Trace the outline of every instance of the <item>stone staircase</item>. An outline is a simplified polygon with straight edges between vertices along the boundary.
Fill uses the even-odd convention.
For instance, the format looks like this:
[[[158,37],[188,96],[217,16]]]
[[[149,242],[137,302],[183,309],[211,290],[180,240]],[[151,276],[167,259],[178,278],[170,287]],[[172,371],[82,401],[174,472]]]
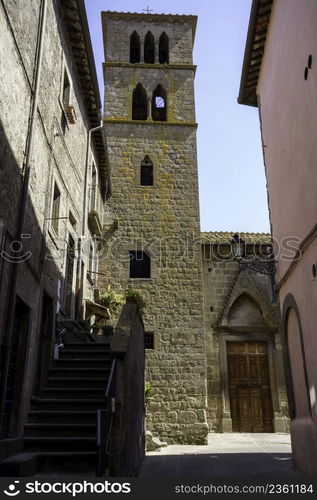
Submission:
[[[96,421],[97,409],[105,408],[105,387],[110,373],[111,363],[109,344],[93,342],[69,342],[60,350],[59,359],[53,361],[49,371],[47,382],[37,397],[32,397],[31,408],[24,429],[24,461],[29,457],[36,458],[36,473],[42,474],[57,473],[82,473],[94,475],[96,460]],[[14,458],[18,460],[19,454],[7,461],[7,474],[14,474],[14,466],[10,467],[10,463],[14,465]],[[3,476],[3,468],[6,464],[3,462],[1,467]]]

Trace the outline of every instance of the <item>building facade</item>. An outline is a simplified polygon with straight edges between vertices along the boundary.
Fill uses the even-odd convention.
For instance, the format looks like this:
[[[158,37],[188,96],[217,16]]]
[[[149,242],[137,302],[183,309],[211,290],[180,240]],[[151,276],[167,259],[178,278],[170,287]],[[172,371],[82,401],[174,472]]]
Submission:
[[[209,432],[289,432],[288,408],[283,365],[283,355],[281,341],[281,326],[279,308],[274,288],[274,275],[266,273],[274,270],[267,259],[268,254],[272,254],[272,240],[269,234],[240,233],[239,237],[244,241],[243,261],[238,261],[234,254],[235,246],[233,233],[212,233],[202,233],[202,251],[204,294],[204,310],[206,343],[208,408],[207,410]]]
[[[315,331],[316,315],[316,204],[315,160],[317,155],[316,130],[316,110],[317,106],[316,87],[317,81],[314,48],[317,42],[316,26],[317,6],[315,0],[283,0],[265,1],[253,0],[239,98],[239,103],[258,107],[261,125],[263,150],[268,189],[271,226],[278,260],[278,278],[279,296],[284,326],[284,336],[291,421],[291,434],[293,454],[296,466],[304,472],[316,476],[317,472],[317,422],[316,399],[317,372],[316,368],[317,342]]]
[[[30,396],[39,390],[56,342],[56,322],[58,318],[71,320],[85,316],[85,304],[92,301],[95,282],[96,261],[93,256],[95,237],[101,234],[100,225],[107,189],[106,161],[101,130],[91,131],[101,124],[101,106],[86,16],[83,2],[64,2],[37,0],[30,2],[27,9],[22,1],[17,2],[3,1],[0,7],[1,38],[0,101],[1,134],[0,275],[1,395],[1,458],[20,447],[23,425],[30,403]]]
[[[105,114],[101,128],[101,105],[83,0],[33,0],[27,12],[21,2],[3,1],[0,6],[1,52],[2,65],[0,69],[1,169],[0,237],[1,417],[0,460],[23,450],[23,435],[49,426],[28,421],[29,410],[48,404],[47,395],[73,392],[68,385],[44,387],[56,344],[60,344],[59,326],[85,319],[93,323],[95,312],[104,309],[94,301],[109,288],[145,299],[144,316],[146,359],[146,380],[151,383],[154,396],[147,406],[146,426],[155,436],[172,443],[207,444],[207,432],[286,432],[288,423],[281,351],[279,314],[271,276],[243,269],[233,252],[234,233],[200,233],[198,194],[194,81],[196,68],[192,59],[197,18],[192,16],[104,12],[102,16],[105,52]],[[117,400],[121,413],[114,425],[113,456],[115,474],[123,470],[136,475],[142,462],[143,388],[143,325],[131,304],[124,307],[111,340],[111,356],[117,358],[118,369]],[[272,248],[269,235],[243,235],[247,258],[253,248],[257,260],[261,261],[261,247]],[[81,385],[83,378],[77,384],[80,394],[104,390],[92,384],[91,391]],[[68,433],[70,428],[58,422],[59,428]],[[32,408],[30,396],[39,396]],[[94,437],[82,435],[87,438],[91,447]],[[30,436],[33,442],[44,435]]]

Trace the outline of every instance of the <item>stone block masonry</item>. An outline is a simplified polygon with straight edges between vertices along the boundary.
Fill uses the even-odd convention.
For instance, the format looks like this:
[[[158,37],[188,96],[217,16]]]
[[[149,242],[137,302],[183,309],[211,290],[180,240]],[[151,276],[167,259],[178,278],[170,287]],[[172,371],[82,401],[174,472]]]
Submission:
[[[157,437],[169,443],[203,444],[207,442],[208,428],[206,418],[207,399],[206,386],[206,362],[204,330],[201,255],[200,245],[196,243],[200,236],[198,195],[194,82],[195,68],[192,64],[192,49],[196,20],[195,16],[182,16],[112,13],[107,11],[103,16],[104,39],[106,56],[105,71],[105,135],[111,173],[112,197],[108,200],[113,215],[118,221],[118,229],[107,243],[100,263],[102,275],[98,281],[101,291],[110,285],[119,291],[130,288],[139,292],[145,300],[144,321],[145,331],[153,335],[155,349],[148,349],[146,359],[146,380],[151,382],[154,395],[147,408],[147,428]],[[154,122],[149,112],[147,120],[132,120],[132,93],[139,82],[145,90],[150,111],[153,90],[160,84],[166,91],[167,121]],[[150,258],[150,275],[146,278],[131,278],[129,256],[130,251],[144,251]],[[148,30],[154,35],[155,64],[143,64],[144,38]],[[158,40],[164,31],[169,39],[169,64],[158,64]],[[147,155],[153,166],[153,185],[141,185],[140,165]],[[130,37],[135,30],[140,38],[140,63],[129,64]]]
[[[108,153],[112,167],[112,183],[113,197],[109,202],[120,227],[108,244],[100,264],[104,275],[98,284],[103,289],[109,284],[119,289],[133,288],[141,293],[146,303],[144,315],[145,330],[154,334],[154,350],[147,350],[146,378],[151,381],[155,395],[147,410],[147,427],[163,439],[171,443],[204,443],[207,435],[206,414],[206,365],[204,341],[200,248],[195,242],[199,234],[197,192],[197,177],[193,173],[193,164],[185,158],[195,150],[195,128],[188,126],[148,125],[112,124],[106,123]],[[143,248],[151,257],[151,279],[130,279],[128,252],[136,248]],[[154,186],[140,186],[138,177],[140,165],[145,153],[150,155],[154,168]],[[138,131],[139,137],[131,136],[131,128]]]

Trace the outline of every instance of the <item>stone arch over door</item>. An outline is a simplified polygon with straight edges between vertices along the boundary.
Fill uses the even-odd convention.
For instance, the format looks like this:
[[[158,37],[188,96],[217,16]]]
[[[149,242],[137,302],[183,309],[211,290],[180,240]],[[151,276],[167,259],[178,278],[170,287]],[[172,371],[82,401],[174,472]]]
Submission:
[[[261,308],[253,297],[246,292],[243,292],[235,299],[230,308],[227,315],[227,322],[229,326],[235,326],[258,327],[267,327]]]
[[[222,432],[229,432],[236,431],[234,409],[232,415],[232,380],[229,376],[228,349],[236,343],[240,343],[245,346],[247,351],[257,345],[262,349],[262,358],[257,358],[258,365],[262,363],[266,364],[265,373],[268,373],[266,382],[262,370],[258,387],[253,377],[258,377],[258,373],[249,375],[249,380],[243,388],[245,381],[241,381],[241,391],[239,384],[240,397],[246,399],[243,403],[248,400],[256,401],[256,386],[258,392],[257,397],[262,398],[260,404],[261,406],[263,427],[260,431],[260,424],[256,423],[256,415],[252,413],[253,423],[252,428],[254,432],[286,432],[287,424],[281,413],[281,408],[277,373],[276,372],[277,359],[275,335],[278,331],[267,311],[270,309],[268,304],[266,311],[262,301],[258,301],[254,293],[236,288],[228,301],[222,317],[218,325],[221,373]],[[270,417],[266,406],[271,404]],[[243,426],[238,431],[243,432],[252,432],[252,430],[241,430]],[[250,411],[255,411],[255,405]],[[259,368],[264,370],[264,365]],[[246,387],[248,387],[248,395]]]

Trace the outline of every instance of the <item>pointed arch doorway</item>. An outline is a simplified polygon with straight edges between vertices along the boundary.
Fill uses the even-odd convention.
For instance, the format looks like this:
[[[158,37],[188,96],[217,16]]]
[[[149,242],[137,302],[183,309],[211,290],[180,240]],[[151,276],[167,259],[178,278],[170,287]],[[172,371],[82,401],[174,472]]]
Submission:
[[[259,293],[249,285],[247,290],[237,283],[220,318],[216,330],[219,336],[219,343],[221,375],[222,421],[222,432],[234,432],[263,433],[278,432],[281,428],[283,417],[281,413],[281,396],[279,388],[278,360],[277,345],[278,325],[271,321],[267,305]]]

